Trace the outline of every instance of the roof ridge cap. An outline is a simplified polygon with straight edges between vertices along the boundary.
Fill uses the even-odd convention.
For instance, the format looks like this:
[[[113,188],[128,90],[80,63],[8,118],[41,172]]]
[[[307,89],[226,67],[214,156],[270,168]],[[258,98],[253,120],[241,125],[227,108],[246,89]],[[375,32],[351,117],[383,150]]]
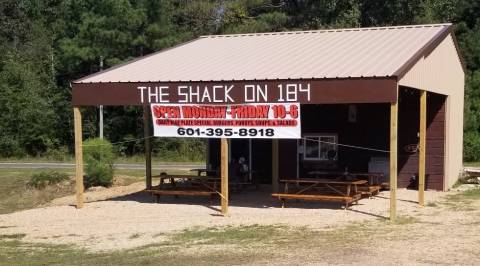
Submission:
[[[335,28],[329,29],[305,30],[291,31],[266,32],[252,33],[227,34],[211,35],[203,35],[198,38],[222,38],[233,37],[256,36],[283,35],[297,34],[320,33],[340,32],[361,31],[378,30],[393,29],[420,28],[434,27],[451,26],[453,23],[439,23],[437,24],[423,24],[405,25],[391,26],[369,27],[347,28],[333,29]]]

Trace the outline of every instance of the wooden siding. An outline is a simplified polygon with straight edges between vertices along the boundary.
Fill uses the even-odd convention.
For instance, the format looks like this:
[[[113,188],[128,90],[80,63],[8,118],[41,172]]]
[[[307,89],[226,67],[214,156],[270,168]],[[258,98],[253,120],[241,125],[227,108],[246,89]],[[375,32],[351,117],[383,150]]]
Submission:
[[[305,135],[319,133],[332,133],[337,134],[339,144],[343,144],[384,150],[388,150],[389,130],[389,104],[356,104],[357,110],[357,122],[348,122],[348,105],[333,104],[335,105],[302,105],[302,134]],[[300,160],[300,176],[304,178],[309,171],[317,169],[329,169],[342,170],[346,167],[351,171],[368,171],[368,163],[371,157],[388,157],[388,153],[364,150],[348,147],[338,146],[338,161],[333,165],[328,165],[319,161],[308,161]]]
[[[292,179],[297,178],[297,139],[284,139],[279,141],[279,179]]]
[[[408,145],[416,145],[418,142],[419,118],[419,95],[418,90],[403,88],[400,90],[399,105],[399,146],[398,167],[399,171],[398,178],[398,187],[408,187],[411,182],[411,178],[418,175],[418,152],[409,152],[404,149]],[[433,93],[428,93],[427,98],[427,133],[426,172],[426,189],[443,190],[444,182],[445,129],[445,96]]]
[[[357,104],[357,122],[348,122],[348,105],[333,104],[331,105],[302,105],[302,134],[329,133],[337,134],[339,143],[343,144],[384,150],[388,150],[389,136],[389,104]],[[417,90],[401,88],[399,107],[398,187],[405,188],[410,184],[411,177],[418,174],[418,153],[406,152],[405,147],[411,144],[416,145],[418,141],[419,115],[419,95]],[[427,100],[427,122],[426,185],[427,189],[443,190],[444,182],[445,130],[445,96],[429,92]],[[338,161],[332,165],[327,165],[319,161],[304,161],[301,154],[299,158],[299,171],[300,177],[306,177],[309,171],[319,169],[343,170],[345,166],[351,171],[368,172],[368,163],[371,157],[389,157],[388,153],[338,146]],[[257,172],[256,177],[260,183],[271,183],[271,140],[254,139],[252,145],[252,169]],[[296,146],[298,140],[280,140],[279,151],[280,178],[296,178],[297,174],[296,162],[298,156]],[[219,165],[219,141],[215,139],[209,139],[210,150],[209,159],[214,168]]]

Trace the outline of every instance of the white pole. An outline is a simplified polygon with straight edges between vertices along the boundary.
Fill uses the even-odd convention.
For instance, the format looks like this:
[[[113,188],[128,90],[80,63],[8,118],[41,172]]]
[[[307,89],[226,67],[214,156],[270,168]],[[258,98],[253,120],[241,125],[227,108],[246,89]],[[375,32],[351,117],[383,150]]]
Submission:
[[[103,118],[103,105],[100,105],[99,108],[99,138],[102,139],[104,138],[104,134],[103,131],[104,127]],[[103,69],[103,56],[100,56],[99,68],[101,72]]]
[[[103,105],[100,105],[99,110],[99,138],[102,139],[104,138],[103,127]]]

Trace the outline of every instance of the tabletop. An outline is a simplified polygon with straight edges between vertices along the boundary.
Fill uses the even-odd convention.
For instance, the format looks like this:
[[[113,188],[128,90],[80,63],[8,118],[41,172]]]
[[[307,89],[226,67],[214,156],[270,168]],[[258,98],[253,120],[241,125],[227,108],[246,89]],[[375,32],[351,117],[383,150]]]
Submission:
[[[322,184],[329,184],[348,185],[360,185],[364,184],[368,182],[367,180],[357,180],[351,181],[324,179],[308,178],[304,178],[302,179],[284,179],[280,180],[280,182],[291,183],[310,183],[315,184],[313,183]]]

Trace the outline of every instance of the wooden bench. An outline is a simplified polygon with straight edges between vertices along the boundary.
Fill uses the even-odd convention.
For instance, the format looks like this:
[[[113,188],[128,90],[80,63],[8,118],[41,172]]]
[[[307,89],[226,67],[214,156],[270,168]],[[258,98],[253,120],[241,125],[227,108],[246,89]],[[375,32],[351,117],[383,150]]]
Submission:
[[[344,203],[345,209],[347,209],[349,204],[353,202],[358,203],[358,200],[361,199],[361,193],[358,192],[358,186],[367,184],[367,180],[359,180],[347,181],[327,179],[317,179],[308,178],[304,179],[283,179],[279,181],[285,184],[284,193],[276,193],[272,194],[272,197],[277,198],[282,201],[282,209],[285,205],[285,199],[307,200],[330,201],[335,201]],[[295,191],[289,191],[289,184],[296,187]]]
[[[149,189],[145,190],[145,191],[150,193],[156,197],[156,202],[159,203],[160,201],[160,196],[162,195],[177,196],[209,196],[212,201],[213,199],[217,193],[216,191],[209,191],[189,190],[169,190]]]
[[[345,204],[345,209],[347,209],[349,204],[353,203],[354,202],[358,203],[358,201],[361,197],[361,194],[357,194],[350,196],[325,195],[325,194],[320,195],[306,194],[308,195],[302,194],[290,194],[278,193],[274,193],[273,192],[272,197],[277,198],[282,201],[282,208],[284,208],[286,198],[287,199],[305,200],[322,201],[328,201],[341,202]]]
[[[168,195],[177,197],[180,196],[210,196],[210,199],[213,200],[214,196],[218,194],[217,190],[221,180],[217,177],[207,176],[181,175],[172,175],[163,174],[153,177],[160,178],[159,185],[150,189],[144,190],[156,197],[156,202],[160,202],[160,195]],[[169,183],[164,182],[168,179]]]
[[[369,198],[379,193],[380,189],[381,189],[381,185],[367,185],[363,186],[359,186],[358,189],[358,190],[362,195],[363,196],[368,196]]]

